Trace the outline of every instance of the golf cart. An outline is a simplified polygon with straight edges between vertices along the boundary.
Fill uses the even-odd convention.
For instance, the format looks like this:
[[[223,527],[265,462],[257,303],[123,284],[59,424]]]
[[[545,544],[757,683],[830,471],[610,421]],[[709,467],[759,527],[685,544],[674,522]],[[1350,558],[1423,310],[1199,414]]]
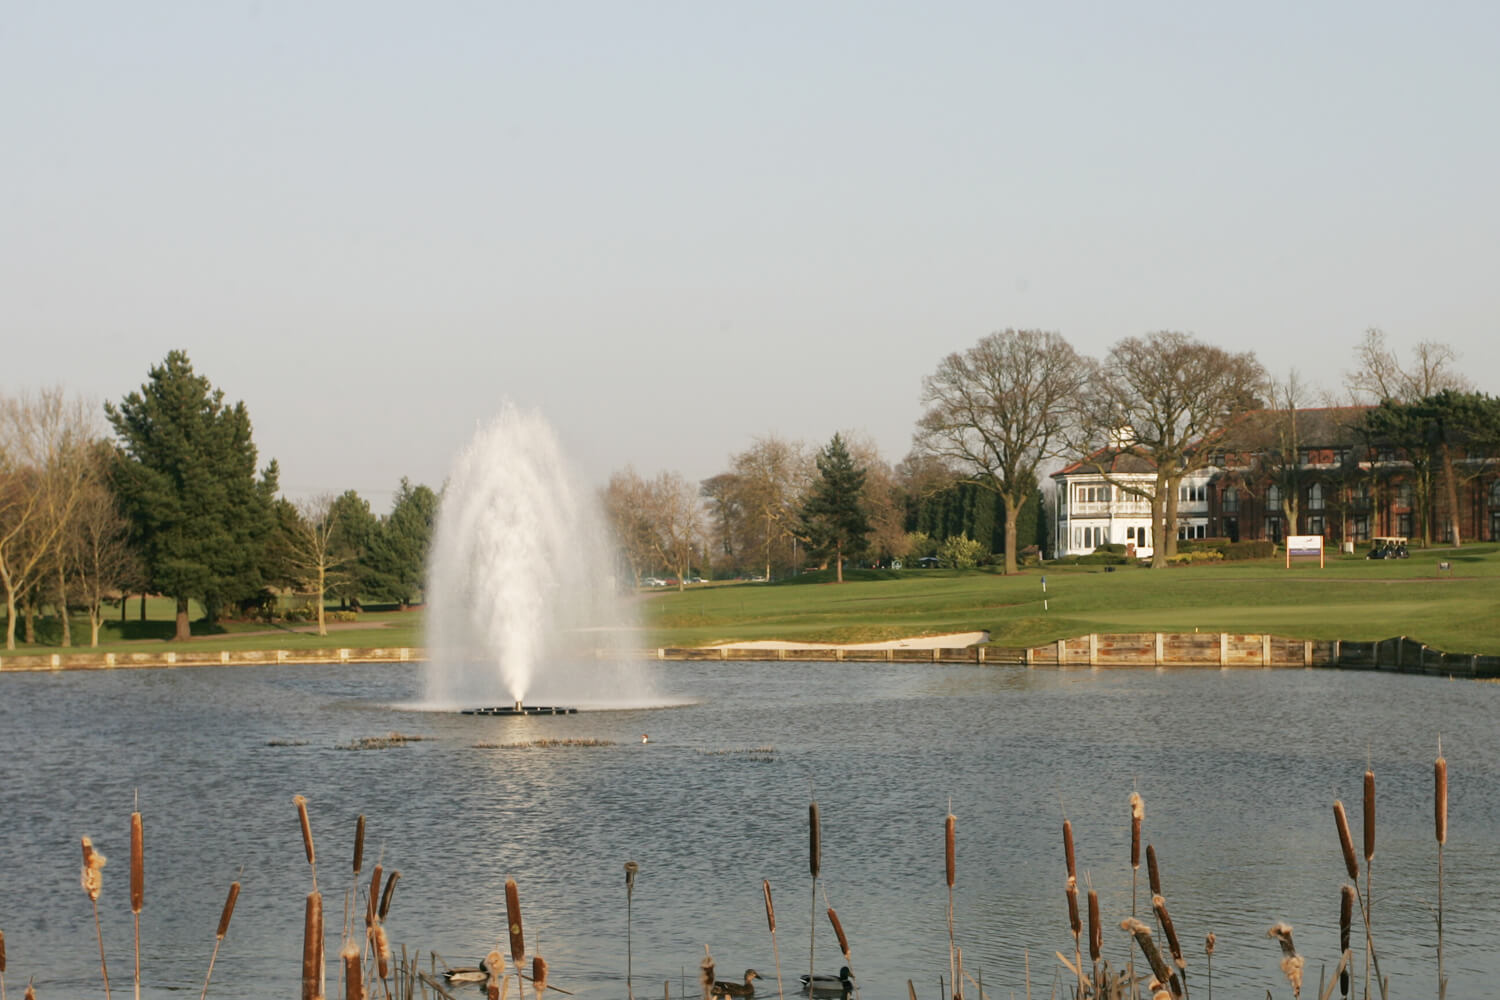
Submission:
[[[1372,537],[1371,542],[1371,547],[1366,556],[1367,559],[1404,559],[1409,557],[1407,538],[1398,536],[1388,536],[1384,537]]]

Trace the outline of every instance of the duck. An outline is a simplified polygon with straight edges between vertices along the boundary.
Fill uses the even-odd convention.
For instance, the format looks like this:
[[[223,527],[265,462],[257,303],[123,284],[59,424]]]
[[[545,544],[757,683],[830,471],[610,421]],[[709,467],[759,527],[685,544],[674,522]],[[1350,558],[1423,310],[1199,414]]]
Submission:
[[[802,990],[810,996],[847,996],[853,992],[853,977],[850,968],[844,965],[837,976],[823,974],[801,975]]]
[[[752,997],[754,993],[753,980],[762,977],[753,969],[746,969],[743,983],[721,980],[715,981],[712,988],[711,995],[729,997]]]
[[[641,739],[641,744],[648,744],[650,741],[649,734],[642,734]]]
[[[503,974],[503,958],[496,953],[492,952],[481,960],[478,967],[468,967],[450,968],[442,974],[447,982],[459,984],[468,983],[482,983],[487,981],[490,977],[491,964],[499,965],[499,969]],[[492,963],[491,959],[498,959],[498,962]]]

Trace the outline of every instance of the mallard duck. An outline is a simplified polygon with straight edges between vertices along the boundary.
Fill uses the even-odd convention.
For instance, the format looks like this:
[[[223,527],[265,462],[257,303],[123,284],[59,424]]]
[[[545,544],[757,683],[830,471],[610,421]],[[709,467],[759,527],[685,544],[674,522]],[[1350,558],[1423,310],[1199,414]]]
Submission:
[[[493,952],[481,960],[479,967],[468,967],[450,968],[442,974],[448,983],[483,983],[490,978],[491,957],[501,958]],[[497,963],[503,973],[503,958]]]
[[[719,980],[714,982],[711,995],[716,996],[741,997],[752,997],[754,993],[753,980],[761,976],[753,969],[746,969],[743,983]]]
[[[837,976],[822,974],[801,976],[802,990],[810,996],[846,996],[853,992],[853,977],[850,969],[844,965]]]

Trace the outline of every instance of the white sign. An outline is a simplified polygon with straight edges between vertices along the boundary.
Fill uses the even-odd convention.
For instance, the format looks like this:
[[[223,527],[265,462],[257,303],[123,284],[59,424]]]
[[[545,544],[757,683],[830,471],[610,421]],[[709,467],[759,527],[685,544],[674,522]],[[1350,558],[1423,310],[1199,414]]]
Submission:
[[[1287,539],[1287,549],[1291,554],[1312,556],[1320,554],[1323,550],[1323,535],[1309,535],[1305,536],[1289,535]]]

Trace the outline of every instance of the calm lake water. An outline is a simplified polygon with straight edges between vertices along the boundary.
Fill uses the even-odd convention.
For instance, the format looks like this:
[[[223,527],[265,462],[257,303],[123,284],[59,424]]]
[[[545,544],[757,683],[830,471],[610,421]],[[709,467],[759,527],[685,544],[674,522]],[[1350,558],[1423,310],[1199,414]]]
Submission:
[[[776,963],[762,905],[761,878],[774,887],[781,971],[789,984],[807,967],[812,893],[807,854],[807,802],[816,796],[823,815],[823,880],[817,894],[816,968],[833,973],[842,962],[824,913],[824,889],[847,931],[863,998],[903,998],[907,978],[934,1000],[948,963],[942,827],[950,805],[957,818],[956,929],[967,967],[994,997],[1024,996],[1026,959],[1035,995],[1048,996],[1059,968],[1054,952],[1069,952],[1060,821],[1073,819],[1079,867],[1102,897],[1108,957],[1123,964],[1128,944],[1117,922],[1131,910],[1128,794],[1144,796],[1146,839],[1158,849],[1168,906],[1189,953],[1190,985],[1206,986],[1202,937],[1215,931],[1214,986],[1228,996],[1288,995],[1268,926],[1291,922],[1312,983],[1335,959],[1341,864],[1330,805],[1342,797],[1359,834],[1362,773],[1368,760],[1378,777],[1379,842],[1374,865],[1375,944],[1395,997],[1435,996],[1432,760],[1441,734],[1452,783],[1445,905],[1450,997],[1491,995],[1500,976],[1500,685],[1336,671],[1068,671],[914,665],[662,663],[656,685],[681,707],[514,719],[420,713],[399,707],[421,697],[421,666],[280,666],[0,676],[0,919],[14,994],[34,975],[42,998],[101,994],[91,909],[78,883],[81,833],[110,857],[101,904],[114,990],[129,991],[128,826],[137,795],[146,827],[148,883],[142,923],[146,997],[200,989],[227,884],[238,877],[244,889],[215,970],[211,997],[296,995],[304,896],[310,887],[292,795],[308,796],[331,934],[344,911],[356,814],[367,814],[366,874],[375,858],[403,873],[387,925],[393,941],[467,965],[505,938],[504,879],[519,881],[529,950],[539,944],[557,984],[588,1000],[626,996],[625,860],[641,865],[633,902],[634,993],[681,996],[708,944],[725,979],[753,966],[769,979],[758,992],[775,996]],[[397,749],[350,751],[340,745],[395,730],[425,738]],[[612,740],[600,747],[488,749],[475,746],[549,738]]]

